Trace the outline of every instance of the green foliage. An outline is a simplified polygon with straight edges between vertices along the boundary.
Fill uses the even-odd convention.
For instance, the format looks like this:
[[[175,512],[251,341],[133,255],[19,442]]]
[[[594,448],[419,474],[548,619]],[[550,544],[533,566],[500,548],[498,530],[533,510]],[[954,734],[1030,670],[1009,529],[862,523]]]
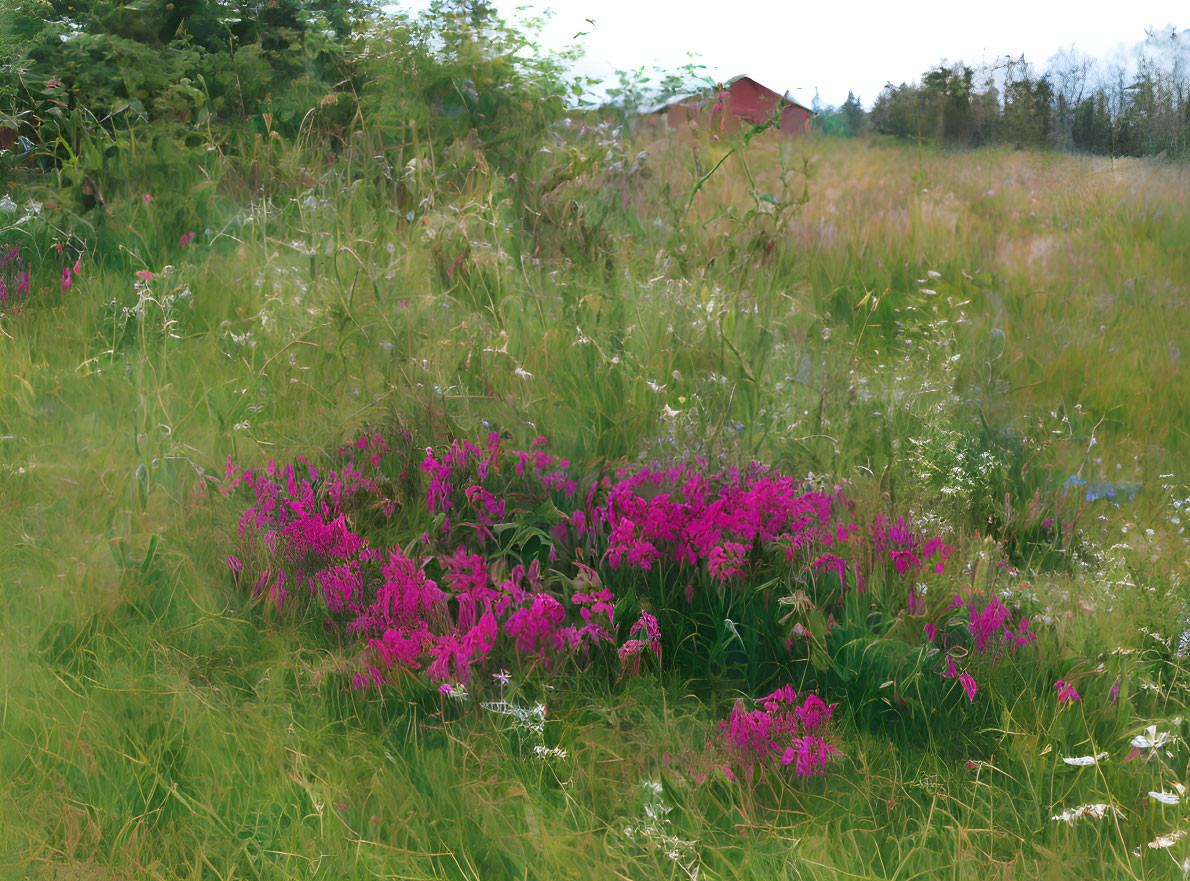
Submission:
[[[1045,76],[1038,79],[1031,78],[1026,74],[1019,79],[1010,79],[1005,86],[1004,100],[1003,126],[1008,141],[1017,147],[1032,146],[1036,147],[1045,145],[1048,140],[1053,92]]]
[[[1000,143],[1016,148],[1055,147],[1111,156],[1184,155],[1190,143],[1185,97],[1188,87],[1184,60],[1187,35],[1170,28],[1147,33],[1147,39],[1132,50],[1136,71],[1128,74],[1119,62],[1109,68],[1072,49],[1058,52],[1040,75],[1023,57],[1007,56],[976,71],[961,63],[950,65],[945,61],[923,74],[919,83],[888,84],[877,98],[867,119],[874,131],[899,138],[965,147]],[[849,118],[836,110],[819,123],[827,133],[857,133],[859,115],[854,110]]]
[[[898,87],[888,84],[876,99],[871,114],[871,126],[879,133],[957,146],[981,145],[999,140],[1001,114],[995,89],[989,85],[982,93],[976,88],[973,69],[964,65],[948,66],[943,64],[923,74],[921,84],[903,84]]]
[[[207,115],[227,119],[264,112],[273,112],[283,130],[292,133],[301,120],[290,112],[295,100],[306,103],[325,94],[342,76],[347,44],[336,42],[350,36],[366,7],[352,0],[325,2],[283,0],[258,8],[250,4],[196,0],[174,3],[145,2],[131,5],[102,1],[76,3],[20,3],[10,14],[25,39],[9,48],[4,67],[10,80],[4,86],[13,112],[33,111],[29,123],[36,130],[36,103],[42,82],[58,84],[53,99],[72,109],[82,106],[104,121],[126,108],[140,121],[189,121],[201,129]]]
[[[861,134],[865,127],[866,119],[861,100],[849,90],[847,98],[840,110],[845,122],[848,135],[855,136]]]
[[[1165,807],[1148,796],[1187,782],[1185,522],[1188,392],[1178,376],[1189,216],[1181,170],[1143,161],[1044,156],[1027,150],[949,154],[828,139],[778,143],[759,130],[711,144],[636,145],[620,127],[566,111],[575,94],[563,62],[534,51],[535,36],[475,3],[362,23],[348,7],[78,4],[0,9],[0,102],[29,143],[4,152],[3,241],[19,241],[36,274],[30,301],[0,318],[0,865],[18,876],[319,878],[684,877],[693,854],[704,878],[1180,876],[1186,843],[1161,851],[1147,844],[1186,824],[1185,801]],[[557,678],[549,692],[526,671],[506,693],[488,682],[458,703],[404,681],[378,699],[348,690],[348,652],[336,633],[258,614],[224,563],[236,526],[216,496],[226,460],[267,462],[313,448],[328,455],[358,428],[406,424],[411,461],[428,438],[543,434],[591,480],[623,460],[702,456],[726,464],[759,458],[825,486],[841,483],[869,509],[928,517],[960,548],[944,575],[926,574],[925,611],[906,608],[910,583],[885,572],[865,590],[783,579],[778,566],[749,592],[699,592],[692,606],[672,570],[618,583],[626,614],[650,607],[666,616],[665,658],[691,676]],[[837,702],[837,743],[846,755],[827,777],[796,785],[776,774],[733,783],[722,774],[716,727],[735,697],[787,679]],[[1015,76],[1011,114],[958,64],[888,99],[869,122],[942,142],[1003,137],[1010,120],[1023,146],[1064,136],[1064,112],[1038,129],[1040,79]],[[1036,647],[971,657],[975,701],[939,672],[926,621],[963,638],[965,612],[944,609],[955,591],[1001,597],[1039,633]],[[1080,149],[1155,151],[1166,92],[1153,72],[1132,117],[1095,92],[1071,103]],[[541,741],[478,703],[499,697],[546,706]],[[683,846],[681,867],[649,838],[626,836],[651,811]],[[1165,754],[1128,758],[1132,741],[1151,724],[1174,736]],[[503,539],[527,555],[541,552],[531,507]],[[1117,819],[1054,822],[1062,810],[1102,801],[1121,810]],[[424,514],[400,514],[391,538],[435,526]],[[1136,495],[1086,500],[1092,487],[1138,483]],[[1058,703],[1055,681],[1073,682],[1082,700]],[[418,474],[386,475],[414,499]],[[64,292],[60,273],[81,257],[82,271]],[[1061,759],[1106,753],[1094,767]],[[536,744],[567,751],[539,759]]]

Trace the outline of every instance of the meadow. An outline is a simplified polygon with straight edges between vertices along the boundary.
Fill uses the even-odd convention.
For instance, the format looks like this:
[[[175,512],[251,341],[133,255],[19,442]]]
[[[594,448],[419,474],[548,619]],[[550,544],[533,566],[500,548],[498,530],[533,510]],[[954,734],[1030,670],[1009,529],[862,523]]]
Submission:
[[[726,878],[1181,878],[1190,872],[1187,538],[1190,389],[1179,363],[1190,337],[1190,170],[1175,163],[1002,150],[948,151],[882,141],[756,136],[692,143],[644,129],[627,139],[612,123],[558,123],[515,186],[476,143],[410,144],[380,157],[369,128],[331,161],[301,137],[263,136],[232,159],[217,151],[108,184],[108,226],[92,235],[52,224],[53,179],[11,186],[2,240],[22,241],[33,290],[0,310],[0,867],[12,878]]]

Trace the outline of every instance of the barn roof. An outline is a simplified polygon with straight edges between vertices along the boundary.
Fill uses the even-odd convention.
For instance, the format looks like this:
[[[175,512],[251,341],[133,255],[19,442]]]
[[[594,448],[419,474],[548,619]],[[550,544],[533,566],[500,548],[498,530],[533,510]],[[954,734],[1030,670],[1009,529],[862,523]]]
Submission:
[[[639,112],[643,115],[648,115],[660,112],[673,105],[697,103],[711,97],[708,92],[704,91],[675,96],[655,101],[642,107]],[[799,107],[808,113],[814,114],[813,110],[792,97],[790,92],[786,91],[781,97],[783,103]],[[764,88],[769,88],[746,74],[741,74],[724,81],[724,86],[729,86],[739,81],[747,79]],[[775,89],[768,90],[776,93]]]
[[[796,106],[806,111],[811,114],[815,114],[812,109],[793,98],[790,91],[786,90],[781,96],[783,102]],[[747,74],[741,74],[724,81],[724,86],[729,86],[741,80],[749,80],[764,88],[769,88]],[[776,92],[775,88],[768,90]]]

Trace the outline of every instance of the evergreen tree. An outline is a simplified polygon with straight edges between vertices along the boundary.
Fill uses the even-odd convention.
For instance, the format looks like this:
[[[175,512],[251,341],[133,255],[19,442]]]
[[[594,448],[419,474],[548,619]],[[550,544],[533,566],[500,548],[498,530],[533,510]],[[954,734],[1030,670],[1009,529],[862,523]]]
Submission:
[[[852,91],[849,91],[847,98],[840,109],[843,116],[848,134],[854,136],[860,134],[865,127],[866,117],[862,104]]]

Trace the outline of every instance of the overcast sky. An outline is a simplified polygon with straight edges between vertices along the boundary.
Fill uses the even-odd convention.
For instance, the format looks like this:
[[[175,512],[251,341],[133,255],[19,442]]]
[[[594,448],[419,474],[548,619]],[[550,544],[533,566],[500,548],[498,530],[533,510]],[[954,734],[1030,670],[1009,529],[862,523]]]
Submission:
[[[746,73],[777,91],[788,91],[808,105],[818,88],[823,104],[842,104],[851,88],[868,107],[886,82],[913,81],[944,57],[974,64],[1021,53],[1043,71],[1053,53],[1072,44],[1101,60],[1145,40],[1145,28],[1190,27],[1190,4],[1182,0],[1079,0],[998,0],[982,3],[929,0],[925,2],[777,2],[761,0],[662,2],[658,0],[554,0],[548,3],[496,0],[496,5],[507,19],[521,6],[552,9],[555,14],[544,36],[547,48],[566,45],[582,30],[586,56],[579,71],[599,75],[656,63],[671,69],[686,64],[692,51],[715,80]]]

